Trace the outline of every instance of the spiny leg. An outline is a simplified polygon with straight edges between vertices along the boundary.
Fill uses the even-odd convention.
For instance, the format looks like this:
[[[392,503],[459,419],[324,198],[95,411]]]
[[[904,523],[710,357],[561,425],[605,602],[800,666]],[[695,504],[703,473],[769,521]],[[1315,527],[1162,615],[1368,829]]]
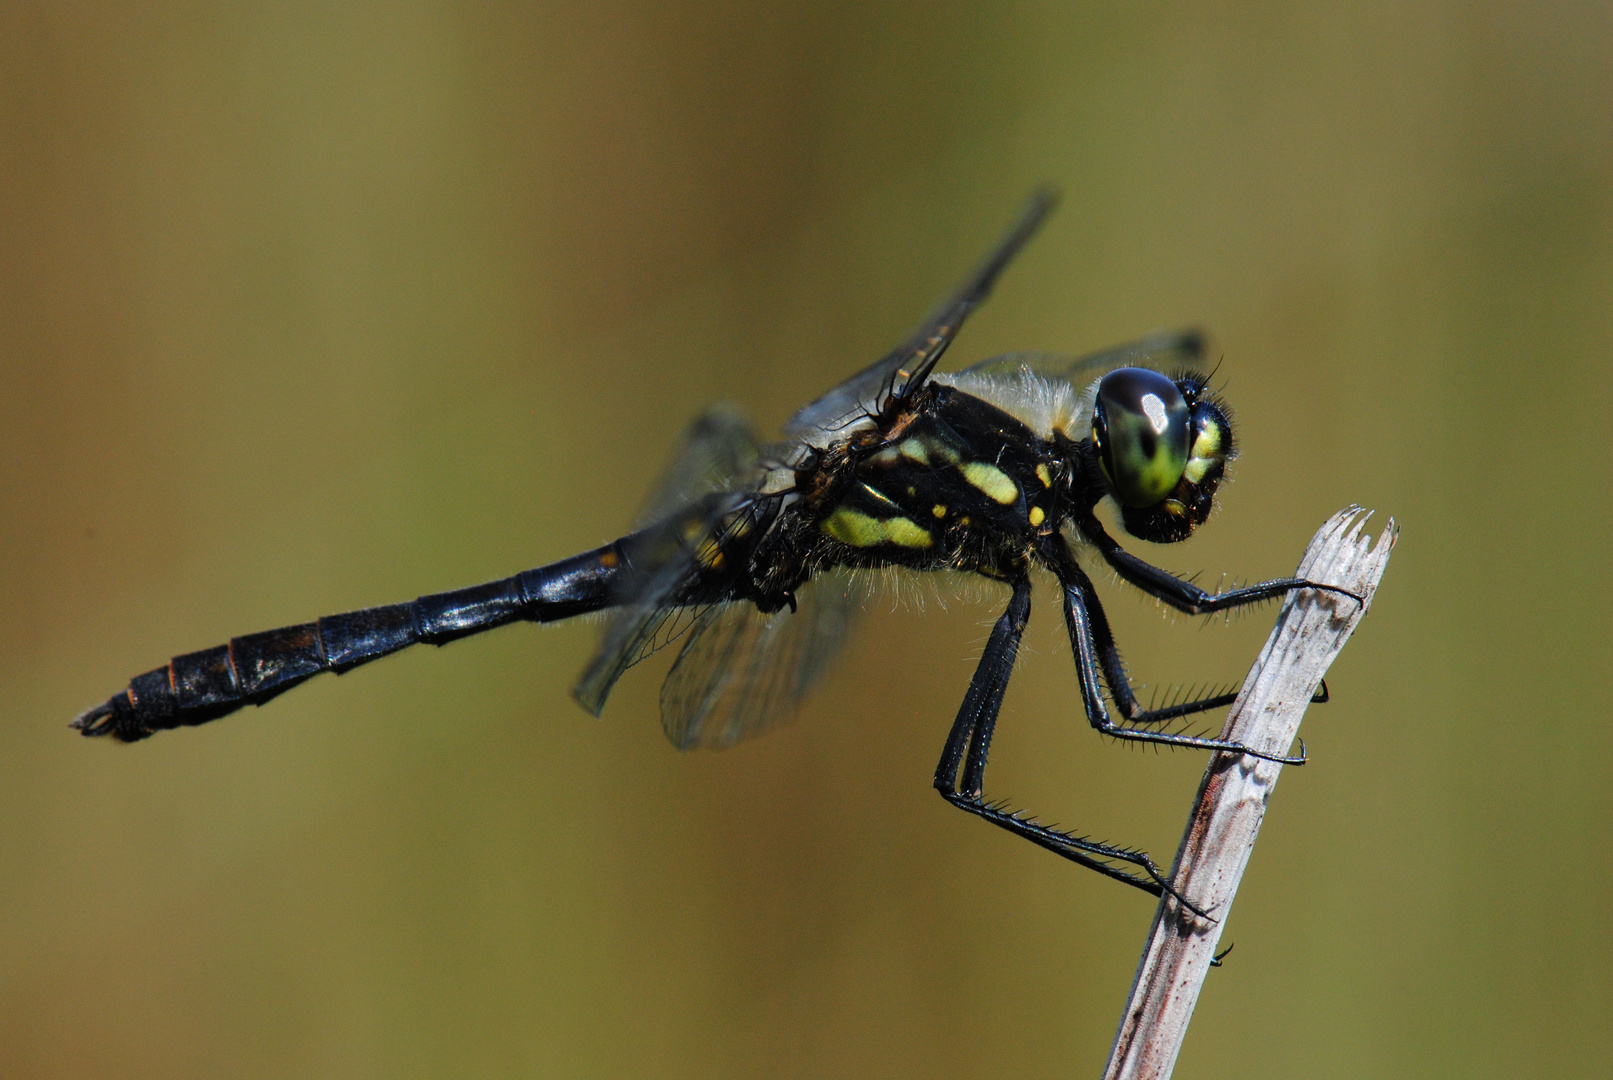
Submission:
[[[1129,705],[1116,701],[1127,714],[1127,721],[1132,724],[1150,726],[1156,726],[1185,716],[1229,706],[1235,702],[1238,696],[1237,692],[1229,692],[1183,701],[1162,708],[1142,709],[1128,683]],[[1330,695],[1324,678],[1310,700],[1310,704],[1324,704],[1330,702]],[[1105,680],[1109,679],[1108,666],[1106,662],[1105,667]],[[1125,679],[1123,665],[1118,678]]]
[[[1235,696],[1224,695],[1151,713],[1138,709],[1134,714],[1127,706],[1136,706],[1101,606],[1085,573],[1071,563],[1060,567],[1064,590],[1064,612],[1075,658],[1081,693],[1089,721],[1100,733],[1127,740],[1162,745],[1179,746],[1247,755],[1288,765],[1304,765],[1303,746],[1301,756],[1291,757],[1263,752],[1232,741],[1118,726],[1110,717],[1104,698],[1100,669],[1108,679],[1112,694],[1131,722],[1146,724],[1231,702]]]
[[[995,626],[945,744],[934,778],[935,787],[948,802],[1069,860],[1159,897],[1168,892],[1196,914],[1206,915],[1179,895],[1153,861],[1144,852],[1091,841],[1039,824],[1001,806],[987,803],[981,793],[991,738],[1030,611],[1030,582],[1023,578],[1015,582],[1009,606]],[[1138,867],[1147,877],[1127,872],[1114,862]]]
[[[1313,589],[1346,597],[1361,605],[1363,597],[1340,587],[1298,578],[1280,578],[1213,594],[1124,550],[1103,528],[1096,518],[1090,515],[1079,521],[1080,530],[1096,546],[1103,557],[1123,580],[1185,614],[1198,615],[1224,611],[1280,597],[1299,589]]]
[[[1126,722],[1141,726],[1154,726],[1189,715],[1230,705],[1236,700],[1237,693],[1225,693],[1184,701],[1158,709],[1144,709],[1136,698],[1105,613],[1098,601],[1090,579],[1073,559],[1062,559],[1060,563],[1061,572],[1070,580],[1084,589],[1088,602],[1088,613],[1099,662],[1110,695]],[[1328,699],[1324,685],[1312,699],[1312,703],[1325,703]]]
[[[1235,691],[1183,701],[1157,709],[1143,709],[1131,685],[1112,632],[1090,579],[1069,554],[1068,549],[1061,546],[1052,552],[1053,560],[1061,576],[1080,584],[1085,590],[1097,654],[1105,682],[1113,700],[1128,723],[1141,726],[1155,726],[1182,717],[1231,705],[1237,698]],[[1330,699],[1324,679],[1310,701],[1314,704],[1325,703]]]

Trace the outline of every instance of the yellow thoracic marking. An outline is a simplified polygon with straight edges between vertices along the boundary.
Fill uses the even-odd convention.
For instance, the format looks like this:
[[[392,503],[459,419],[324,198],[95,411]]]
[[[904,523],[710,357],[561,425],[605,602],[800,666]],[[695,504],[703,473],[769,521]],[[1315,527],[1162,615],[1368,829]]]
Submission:
[[[1201,482],[1213,463],[1210,458],[1200,457],[1192,457],[1184,468],[1183,477],[1189,484],[1197,484]]]
[[[1019,490],[1010,477],[994,465],[978,461],[965,463],[959,468],[967,481],[996,502],[1006,505],[1015,501],[1019,494]]]
[[[891,542],[900,546],[911,548],[926,548],[932,546],[933,540],[928,531],[905,517],[888,519],[883,523]]]
[[[930,460],[927,446],[923,441],[915,437],[911,437],[904,440],[899,446],[900,455],[919,464],[928,465]]]
[[[947,512],[947,507],[941,504],[935,504],[932,508],[932,513],[937,519],[944,518]]]
[[[1029,511],[1029,521],[1032,526],[1040,526],[1045,519],[1045,513],[1041,507],[1032,506]]]
[[[905,517],[881,519],[842,506],[832,513],[819,527],[825,534],[850,546],[865,548],[887,543],[910,548],[924,548],[932,546],[933,540],[929,532]]]
[[[842,507],[833,512],[819,527],[824,533],[852,547],[872,547],[884,542],[888,536],[884,522],[861,512]]]
[[[1050,471],[1045,463],[1039,463],[1035,468],[1035,473],[1044,487],[1052,487],[1052,479]]]

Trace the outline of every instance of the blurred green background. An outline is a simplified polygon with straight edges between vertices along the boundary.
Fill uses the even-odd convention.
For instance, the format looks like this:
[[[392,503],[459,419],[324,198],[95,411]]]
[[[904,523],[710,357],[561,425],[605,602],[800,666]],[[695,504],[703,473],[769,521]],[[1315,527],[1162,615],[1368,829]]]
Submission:
[[[985,249],[1035,182],[1059,183],[1067,201],[956,345],[950,366],[1016,347],[1081,351],[1192,321],[1213,330],[1245,450],[1217,517],[1187,546],[1137,550],[1175,569],[1248,579],[1289,573],[1316,525],[1353,500],[1405,527],[1374,611],[1329,677],[1336,701],[1308,717],[1311,766],[1285,776],[1226,935],[1238,951],[1205,989],[1178,1076],[1609,1076],[1613,994],[1606,396],[1613,357],[1613,6],[1571,5],[443,5],[5,5],[0,14],[0,1067],[4,1077],[1042,1077],[1098,1074],[1153,911],[1150,902],[947,808],[928,786],[945,731],[1001,599],[877,613],[797,725],[724,754],[677,755],[655,721],[660,663],[628,674],[599,723],[568,699],[595,636],[589,626],[519,627],[313,683],[264,709],[129,748],[81,741],[65,721],[165,658],[239,634],[502,576],[614,537],[688,417],[713,398],[738,402],[766,426],[894,343]],[[999,731],[988,790],[1094,834],[1172,853],[1204,760],[1108,745],[1085,726],[1056,608],[1044,597]],[[1136,676],[1154,685],[1242,678],[1275,610],[1204,628],[1118,589],[1109,605]]]

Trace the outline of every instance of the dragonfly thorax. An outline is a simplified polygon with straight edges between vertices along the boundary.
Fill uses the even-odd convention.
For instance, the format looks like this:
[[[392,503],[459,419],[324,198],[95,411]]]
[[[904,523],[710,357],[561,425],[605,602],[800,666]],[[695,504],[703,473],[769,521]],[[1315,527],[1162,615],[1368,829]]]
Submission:
[[[1022,566],[1038,537],[1052,532],[1066,499],[1069,464],[1061,459],[1059,447],[995,405],[947,385],[933,385],[916,394],[902,411],[827,448],[797,479],[803,496],[796,506],[810,524],[801,538],[815,548],[816,562],[851,566],[900,565],[918,569],[967,569],[992,573],[1005,565]]]

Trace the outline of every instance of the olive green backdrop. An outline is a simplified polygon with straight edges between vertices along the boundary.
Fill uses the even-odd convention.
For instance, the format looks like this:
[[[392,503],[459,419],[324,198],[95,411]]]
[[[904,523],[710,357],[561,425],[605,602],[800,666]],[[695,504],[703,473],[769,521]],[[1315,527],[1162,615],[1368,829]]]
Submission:
[[[1406,529],[1374,611],[1329,677],[1336,701],[1308,717],[1312,765],[1285,775],[1227,933],[1238,949],[1206,988],[1178,1072],[1182,1077],[1607,1076],[1613,992],[1608,599],[1608,392],[1613,356],[1613,9],[1605,5],[906,5],[343,5],[6,5],[0,21],[0,1073],[7,1077],[1042,1077],[1095,1075],[1108,1049],[1153,904],[945,807],[928,785],[944,734],[1002,596],[875,613],[798,724],[726,754],[675,754],[655,720],[661,662],[628,674],[599,723],[568,698],[593,628],[522,626],[315,682],[260,710],[128,748],[79,740],[65,721],[167,657],[239,634],[505,575],[601,542],[622,530],[684,421],[711,399],[737,401],[766,425],[892,345],[985,249],[1035,182],[1056,181],[1067,201],[955,347],[952,366],[1010,348],[1084,350],[1191,321],[1212,329],[1245,450],[1216,517],[1191,544],[1142,553],[1211,582],[1286,574],[1325,515],[1355,500]],[[1108,745],[1085,726],[1057,611],[1043,595],[995,748],[989,790],[1082,830],[1171,855],[1204,760]],[[1240,679],[1276,609],[1205,627],[1115,589],[1111,608],[1137,677],[1154,685]]]

